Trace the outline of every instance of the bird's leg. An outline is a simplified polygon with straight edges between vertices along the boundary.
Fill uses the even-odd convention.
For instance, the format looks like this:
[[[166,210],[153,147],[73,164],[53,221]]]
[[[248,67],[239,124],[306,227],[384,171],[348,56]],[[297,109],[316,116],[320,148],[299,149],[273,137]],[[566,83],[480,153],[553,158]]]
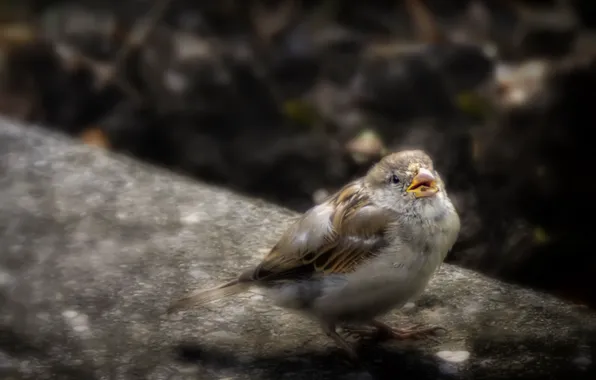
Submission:
[[[333,324],[323,324],[322,327],[326,335],[333,339],[336,344],[347,353],[351,360],[358,361],[358,356],[352,346],[336,332],[336,326]]]
[[[442,327],[438,326],[432,326],[421,328],[421,324],[402,329],[395,328],[374,319],[371,323],[373,326],[377,328],[378,333],[382,338],[387,339],[405,340],[408,339],[418,339],[430,336],[435,334],[439,330],[446,330]]]

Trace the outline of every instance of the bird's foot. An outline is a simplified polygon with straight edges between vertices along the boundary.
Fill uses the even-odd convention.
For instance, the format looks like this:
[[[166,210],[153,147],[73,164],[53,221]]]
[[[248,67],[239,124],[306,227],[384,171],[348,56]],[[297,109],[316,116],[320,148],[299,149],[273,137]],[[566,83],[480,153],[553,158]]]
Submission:
[[[444,328],[439,326],[430,326],[424,327],[420,324],[401,329],[392,327],[382,322],[374,320],[371,324],[376,327],[381,339],[388,340],[392,339],[399,340],[414,340],[426,338],[432,338],[432,336],[436,335],[439,330],[448,331]]]
[[[354,338],[360,340],[364,340],[371,339],[375,340],[379,339],[380,332],[379,329],[373,326],[366,326],[346,325],[342,325],[342,333],[350,338]]]
[[[430,338],[440,330],[446,330],[439,326],[429,326],[422,328],[421,324],[401,329],[392,327],[382,322],[374,320],[370,323],[370,327],[360,326],[354,326],[346,325],[341,327],[347,336],[359,339],[369,339],[381,341],[386,340],[413,340],[425,338]]]

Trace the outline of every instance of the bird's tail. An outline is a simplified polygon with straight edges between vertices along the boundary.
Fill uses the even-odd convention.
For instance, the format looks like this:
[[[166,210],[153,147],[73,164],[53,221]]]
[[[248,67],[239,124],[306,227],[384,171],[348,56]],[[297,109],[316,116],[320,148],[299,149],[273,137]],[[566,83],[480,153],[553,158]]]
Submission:
[[[250,286],[250,284],[246,282],[240,282],[237,278],[231,281],[209,289],[201,290],[192,293],[182,298],[171,303],[167,310],[167,314],[171,314],[178,311],[196,306],[204,305],[205,304],[246,291]]]

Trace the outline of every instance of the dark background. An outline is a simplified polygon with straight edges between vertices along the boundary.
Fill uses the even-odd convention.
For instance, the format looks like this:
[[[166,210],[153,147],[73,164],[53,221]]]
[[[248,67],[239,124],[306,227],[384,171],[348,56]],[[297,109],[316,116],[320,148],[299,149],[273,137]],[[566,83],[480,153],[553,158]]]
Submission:
[[[596,100],[596,2],[588,0],[562,1],[335,1],[156,0],[152,1],[0,1],[0,113],[60,130],[92,145],[121,152],[183,174],[303,211],[352,178],[364,173],[383,153],[408,148],[424,148],[434,157],[463,219],[462,237],[447,260],[504,279],[549,291],[573,301],[596,306],[596,261],[592,241],[596,204],[592,191],[596,186],[592,155]]]

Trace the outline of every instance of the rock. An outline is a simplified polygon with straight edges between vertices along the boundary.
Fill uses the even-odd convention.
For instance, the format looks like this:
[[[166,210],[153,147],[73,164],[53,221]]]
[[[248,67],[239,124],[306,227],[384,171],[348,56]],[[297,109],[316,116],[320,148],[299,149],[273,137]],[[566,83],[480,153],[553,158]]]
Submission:
[[[493,75],[495,65],[492,59],[481,47],[464,43],[448,43],[424,46],[408,51],[406,45],[394,44],[393,49],[386,45],[384,50],[380,45],[374,49],[369,47],[369,52],[363,57],[349,89],[356,105],[367,111],[389,117],[391,121],[389,129],[393,131],[404,122],[429,118],[445,119],[454,116],[456,104],[454,99],[460,94],[475,90],[489,81]],[[397,132],[391,132],[392,138]],[[400,51],[400,45],[404,50]]]
[[[542,9],[539,7],[524,7],[517,3],[517,13],[522,25],[517,31],[519,34],[518,47],[523,51],[525,56],[551,57],[555,58],[565,56],[571,52],[579,30],[579,20],[576,13],[571,8],[568,2],[561,2],[552,7],[546,7]]]
[[[572,8],[571,2],[561,1],[553,2],[543,1],[539,4],[529,5],[519,1],[513,2],[482,2],[487,6],[489,18],[488,22],[491,39],[498,49],[500,57],[506,60],[513,60],[533,58],[561,58],[568,54],[572,51],[580,29],[578,14]]]
[[[474,210],[479,216],[481,242],[487,246],[483,253],[466,252],[466,259],[456,251],[458,263],[492,276],[523,283],[590,306],[596,305],[596,295],[591,290],[596,282],[593,259],[585,254],[593,245],[591,238],[593,229],[584,223],[569,222],[576,219],[576,215],[592,215],[596,210],[596,205],[588,204],[583,197],[568,197],[569,188],[561,178],[571,178],[591,168],[593,143],[585,126],[596,122],[593,106],[589,100],[596,95],[596,66],[593,59],[577,59],[548,65],[537,62],[516,67],[498,79],[511,90],[525,93],[526,102],[506,104],[504,97],[500,102],[505,107],[481,128],[472,131],[474,180],[477,202],[474,207],[465,207],[464,211]]]
[[[392,324],[432,323],[448,327],[448,333],[433,341],[375,344],[362,349],[363,368],[356,369],[345,362],[341,351],[310,322],[266,304],[261,296],[251,293],[166,319],[163,313],[170,300],[194,288],[228,279],[242,268],[256,263],[265,248],[270,247],[296,214],[259,201],[173,175],[99,149],[79,144],[31,126],[20,126],[3,118],[0,122],[0,226],[0,369],[1,378],[34,379],[351,379],[408,378],[424,379],[505,378],[590,378],[596,346],[596,314],[545,295],[521,289],[451,265],[444,265],[416,306],[387,317]]]
[[[438,117],[452,114],[454,107],[449,87],[443,77],[442,73],[437,70],[428,56],[419,52],[400,53],[388,56],[384,54],[370,54],[363,59],[350,85],[350,92],[357,106],[371,113],[384,115],[392,121],[392,130],[396,128],[393,125],[403,121],[408,121],[426,115]]]

